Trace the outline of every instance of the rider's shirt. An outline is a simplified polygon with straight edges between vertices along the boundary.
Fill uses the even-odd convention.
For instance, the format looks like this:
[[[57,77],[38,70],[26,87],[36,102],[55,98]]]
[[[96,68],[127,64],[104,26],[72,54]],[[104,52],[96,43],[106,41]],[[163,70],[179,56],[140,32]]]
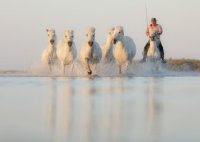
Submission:
[[[158,24],[156,26],[152,26],[152,24],[150,25],[149,26],[146,31],[146,34],[148,37],[151,32],[155,32],[158,33],[159,38],[160,36],[163,32],[162,26]]]

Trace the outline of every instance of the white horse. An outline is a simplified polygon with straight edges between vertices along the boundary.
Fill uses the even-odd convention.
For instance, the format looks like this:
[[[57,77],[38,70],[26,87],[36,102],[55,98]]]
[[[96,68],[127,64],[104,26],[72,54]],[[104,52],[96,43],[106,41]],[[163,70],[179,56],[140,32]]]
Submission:
[[[134,57],[135,57],[136,51],[136,47],[134,42],[130,37],[124,36],[124,31],[122,26],[116,26],[113,35],[113,40],[112,40],[115,45],[113,49],[113,55],[116,63],[119,69],[119,74],[123,73],[122,72],[122,67],[125,67],[125,70],[127,70],[130,63],[131,64]]]
[[[59,42],[57,52],[57,56],[61,64],[62,68],[63,74],[65,74],[65,69],[66,65],[71,65],[72,63],[72,70],[73,72],[73,68],[74,64],[73,63],[77,56],[77,51],[74,41],[74,31],[72,30],[66,30],[64,34],[64,38]]]
[[[103,45],[102,48],[102,56],[104,63],[110,63],[114,60],[113,53],[113,45],[112,40],[114,31],[114,27],[110,29],[109,29],[106,41]]]
[[[160,43],[160,39],[157,33],[153,31],[151,31],[150,34],[149,38],[150,46],[147,53],[147,59],[146,59],[148,64],[150,64],[150,67],[152,71],[158,71],[161,64],[159,63],[161,63],[160,52],[158,48],[158,47]]]
[[[46,29],[48,36],[48,47],[45,49],[44,50],[42,54],[42,63],[46,66],[48,66],[50,72],[51,70],[52,72],[52,67],[54,63],[55,63],[57,58],[56,51],[56,34],[54,29]]]
[[[155,31],[151,31],[150,34],[149,38],[150,44],[150,46],[147,53],[147,62],[155,62],[160,61],[160,53],[158,47],[159,43],[160,45],[160,40],[158,35]]]
[[[102,57],[102,53],[101,49],[99,45],[95,40],[95,29],[94,27],[90,27],[86,29],[86,41],[80,52],[80,54],[81,62],[83,66],[86,70],[88,74],[89,75],[93,74],[92,73],[91,65],[93,65],[95,70],[97,65],[100,61]]]

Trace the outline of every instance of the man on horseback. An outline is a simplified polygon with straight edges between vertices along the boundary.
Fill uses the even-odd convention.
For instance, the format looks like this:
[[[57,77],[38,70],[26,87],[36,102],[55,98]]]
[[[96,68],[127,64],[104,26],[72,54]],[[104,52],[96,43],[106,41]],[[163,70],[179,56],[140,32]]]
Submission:
[[[152,18],[151,20],[151,24],[147,27],[146,34],[149,38],[151,31],[154,31],[158,36],[159,39],[161,34],[162,36],[163,31],[162,26],[158,24],[157,25],[157,20],[156,18]],[[149,47],[150,47],[150,41],[148,41],[144,48],[143,55],[143,59],[141,61],[142,63],[146,61],[146,59]],[[158,46],[158,48],[160,52],[160,58],[162,59],[162,63],[166,63],[166,62],[164,58],[164,52],[163,47],[161,41]]]

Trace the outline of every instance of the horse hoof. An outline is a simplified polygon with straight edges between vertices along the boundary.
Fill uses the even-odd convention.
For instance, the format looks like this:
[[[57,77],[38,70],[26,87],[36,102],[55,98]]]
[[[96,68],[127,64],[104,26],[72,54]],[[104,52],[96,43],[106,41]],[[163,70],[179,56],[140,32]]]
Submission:
[[[88,75],[92,75],[92,71],[90,71],[89,70]]]
[[[146,61],[147,60],[143,59],[138,62],[140,63],[145,63]]]

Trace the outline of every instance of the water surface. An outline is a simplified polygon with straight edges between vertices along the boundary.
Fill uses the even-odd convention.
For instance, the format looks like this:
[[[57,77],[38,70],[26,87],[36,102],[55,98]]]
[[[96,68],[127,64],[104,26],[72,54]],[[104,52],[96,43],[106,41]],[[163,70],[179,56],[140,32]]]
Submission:
[[[200,142],[200,137],[199,133],[200,131],[200,77],[136,77],[128,78],[112,77],[98,78],[91,80],[87,78],[71,78],[37,77],[11,77],[0,77],[0,141],[3,142],[134,142],[189,142]]]

